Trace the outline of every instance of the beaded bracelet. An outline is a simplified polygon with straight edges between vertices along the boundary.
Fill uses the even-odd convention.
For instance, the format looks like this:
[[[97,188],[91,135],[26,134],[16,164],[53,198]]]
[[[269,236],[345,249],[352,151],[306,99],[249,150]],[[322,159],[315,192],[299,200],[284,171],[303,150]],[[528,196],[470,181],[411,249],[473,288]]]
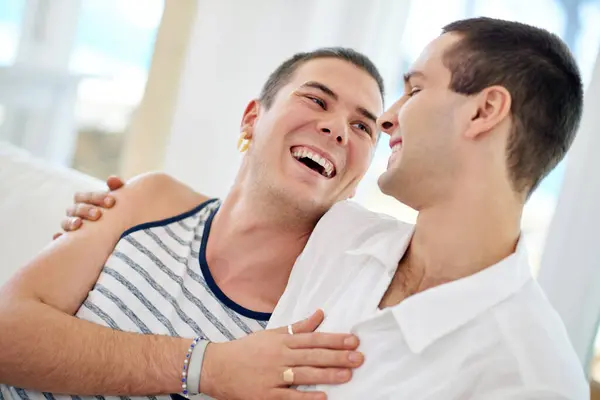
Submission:
[[[200,339],[200,337],[195,337],[192,342],[187,352],[184,362],[181,382],[182,380],[182,392],[184,396],[187,396],[188,394],[187,384],[188,372],[190,358],[195,347]]]

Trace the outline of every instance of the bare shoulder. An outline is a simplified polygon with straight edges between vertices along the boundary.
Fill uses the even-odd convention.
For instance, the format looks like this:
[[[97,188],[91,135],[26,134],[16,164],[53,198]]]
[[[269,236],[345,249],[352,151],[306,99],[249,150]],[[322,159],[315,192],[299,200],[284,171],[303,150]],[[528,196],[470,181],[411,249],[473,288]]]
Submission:
[[[173,177],[163,172],[151,172],[136,176],[127,182],[123,188],[113,192],[118,205],[122,206],[131,216],[131,224],[137,224],[171,217],[190,210],[210,199],[205,195],[197,192],[187,185]]]
[[[192,188],[168,174],[161,172],[149,172],[135,177],[128,181],[126,185],[130,188],[130,192],[140,196],[157,195],[171,201],[173,200],[185,206],[192,204],[196,204],[210,199],[208,197],[192,189]]]

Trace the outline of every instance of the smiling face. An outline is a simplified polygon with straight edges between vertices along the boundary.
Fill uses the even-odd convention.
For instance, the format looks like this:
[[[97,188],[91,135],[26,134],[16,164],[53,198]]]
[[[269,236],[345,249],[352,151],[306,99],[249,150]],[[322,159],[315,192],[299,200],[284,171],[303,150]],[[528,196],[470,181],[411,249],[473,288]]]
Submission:
[[[443,57],[446,50],[460,39],[457,35],[448,34],[442,36],[430,43],[413,65],[409,73],[405,75],[405,94],[381,116],[378,123],[382,130],[390,135],[390,144],[392,151],[388,164],[388,169],[381,176],[378,182],[382,191],[415,209],[420,210],[436,199],[449,193],[461,164],[461,138],[472,118],[472,109],[468,107],[468,97],[454,92],[449,88],[451,73],[443,63]]]
[[[245,115],[242,130],[251,134],[251,144],[244,163],[255,190],[266,190],[272,195],[284,200],[305,213],[323,213],[337,201],[351,197],[358,183],[368,168],[377,139],[378,131],[375,119],[382,111],[382,98],[376,81],[366,72],[348,62],[333,58],[322,58],[308,61],[298,67],[287,84],[280,89],[268,111],[257,102],[251,103]]]

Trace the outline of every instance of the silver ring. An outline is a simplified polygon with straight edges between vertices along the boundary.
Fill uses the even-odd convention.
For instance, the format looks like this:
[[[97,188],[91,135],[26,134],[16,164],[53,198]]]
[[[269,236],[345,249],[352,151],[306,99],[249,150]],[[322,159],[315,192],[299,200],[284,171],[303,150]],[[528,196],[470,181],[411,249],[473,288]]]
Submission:
[[[291,324],[287,326],[288,333],[291,335],[294,335],[293,329]]]

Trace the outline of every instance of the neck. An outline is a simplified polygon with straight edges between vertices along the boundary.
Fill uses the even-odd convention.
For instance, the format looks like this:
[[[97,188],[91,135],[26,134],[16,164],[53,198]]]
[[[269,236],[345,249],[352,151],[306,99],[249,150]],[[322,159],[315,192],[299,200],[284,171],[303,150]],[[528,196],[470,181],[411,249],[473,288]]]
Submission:
[[[228,287],[233,291],[245,292],[250,297],[261,298],[262,304],[276,304],[284,290],[295,261],[303,249],[318,219],[299,218],[293,210],[287,210],[283,204],[278,204],[256,195],[256,191],[244,190],[236,185],[224,201],[213,221],[207,247],[207,260],[213,275],[222,290]]]
[[[443,203],[421,210],[417,218],[414,235],[406,255],[400,264],[399,273],[404,275],[412,283],[405,283],[404,287],[412,287],[412,293],[420,292],[439,285],[469,276],[495,264],[513,253],[520,235],[520,222],[522,210],[522,202],[509,190],[483,191],[479,188],[464,185],[454,196],[450,196]],[[498,193],[506,193],[500,197]]]

